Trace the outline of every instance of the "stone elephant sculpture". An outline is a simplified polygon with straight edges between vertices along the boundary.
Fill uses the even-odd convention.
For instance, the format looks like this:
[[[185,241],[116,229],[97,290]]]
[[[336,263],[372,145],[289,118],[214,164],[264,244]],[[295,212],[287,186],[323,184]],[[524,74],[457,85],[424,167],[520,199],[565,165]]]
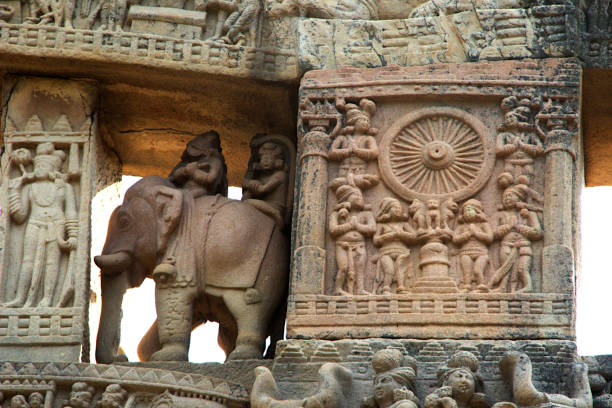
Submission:
[[[97,341],[96,359],[98,363],[109,363],[115,360],[119,342],[122,298],[127,289],[141,285],[145,278],[153,277],[156,282],[157,337],[153,326],[145,340],[151,360],[170,361],[187,361],[190,333],[193,327],[207,320],[220,322],[218,342],[230,359],[262,358],[267,336],[275,329],[282,334],[288,275],[288,239],[272,219],[249,204],[218,195],[194,197],[189,191],[176,188],[170,181],[160,176],[144,177],[127,191],[123,202],[112,214],[102,255],[94,258],[101,271],[102,293],[102,309]]]

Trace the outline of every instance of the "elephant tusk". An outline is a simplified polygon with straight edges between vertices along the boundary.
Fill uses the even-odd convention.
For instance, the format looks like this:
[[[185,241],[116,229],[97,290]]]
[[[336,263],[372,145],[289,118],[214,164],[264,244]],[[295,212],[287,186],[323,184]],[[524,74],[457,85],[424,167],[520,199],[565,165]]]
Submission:
[[[131,263],[131,257],[129,253],[125,251],[120,251],[113,254],[95,256],[94,259],[95,264],[101,269],[103,273],[112,275],[117,274],[121,272],[126,269]]]

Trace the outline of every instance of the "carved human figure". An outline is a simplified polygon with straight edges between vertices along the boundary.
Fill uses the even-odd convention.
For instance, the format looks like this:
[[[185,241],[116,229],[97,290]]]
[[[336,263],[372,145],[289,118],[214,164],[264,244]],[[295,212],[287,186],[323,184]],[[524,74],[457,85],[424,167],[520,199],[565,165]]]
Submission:
[[[492,289],[499,292],[529,292],[534,290],[530,273],[533,255],[532,242],[543,239],[543,233],[539,219],[534,207],[527,204],[528,187],[520,184],[505,188],[502,197],[502,210],[496,214],[494,223],[495,227],[494,232],[495,239],[500,240],[499,259],[501,266],[495,273],[489,285]]]
[[[61,251],[69,252],[77,248],[78,222],[74,190],[61,170],[66,154],[61,150],[56,150],[52,143],[47,142],[37,145],[33,172],[26,172],[23,163],[29,154],[28,149],[17,149],[11,156],[12,161],[19,164],[22,171],[22,175],[9,181],[9,210],[11,218],[17,224],[26,223],[23,239],[23,253],[15,298],[6,304],[7,307],[37,306],[52,306],[60,271]],[[37,303],[39,289],[42,283],[43,292],[42,299]]]
[[[262,9],[261,0],[244,0],[240,2],[238,9],[229,15],[223,25],[223,35],[220,39],[224,42],[230,44],[252,45],[254,44],[248,44],[248,36],[254,28]]]
[[[28,399],[30,408],[43,408],[44,406],[44,397],[41,393],[37,392],[32,392],[34,393],[31,393]]]
[[[26,19],[27,22],[36,24],[45,25],[54,22],[56,26],[62,26],[71,29],[73,28],[72,20],[75,8],[75,4],[74,0],[33,0],[34,6],[32,12],[32,16]]]
[[[465,351],[459,351],[449,358],[445,367],[438,372],[438,379],[441,386],[435,390],[425,398],[424,408],[488,408],[490,405],[484,392],[484,384],[478,372],[478,362],[476,358],[472,353]]]
[[[219,135],[214,129],[197,136],[188,143],[181,157],[181,161],[171,172],[168,178],[175,185],[180,188],[190,191],[194,198],[205,195],[211,195],[220,194],[227,197],[227,170],[220,143]]]
[[[243,200],[259,209],[263,212],[273,217],[280,226],[284,227],[287,208],[286,209],[289,179],[289,169],[286,163],[282,147],[276,143],[270,142],[266,142],[261,145],[257,151],[259,160],[254,163],[251,170],[245,176],[242,183],[243,189]]]
[[[106,388],[102,395],[100,400],[96,404],[96,408],[122,408],[124,402],[128,395],[127,391],[122,388],[119,384],[109,384]]]
[[[534,161],[536,157],[544,154],[544,147],[534,131],[531,121],[531,112],[540,105],[528,98],[519,99],[514,95],[503,99],[501,106],[505,114],[503,123],[498,128],[498,132],[496,143],[496,156],[504,159],[504,172],[498,176],[498,181],[503,188],[513,184],[530,184],[534,173]]]
[[[457,227],[454,233],[452,242],[459,247],[459,263],[463,278],[463,282],[460,289],[464,292],[474,291],[483,292],[490,291],[485,283],[484,272],[489,262],[488,247],[493,241],[493,231],[489,223],[481,202],[475,199],[469,199],[462,206]]]
[[[9,408],[30,408],[30,407],[26,399],[23,395],[16,395],[11,398],[9,405]]]
[[[344,185],[337,188],[336,192],[337,204],[329,219],[329,231],[336,244],[336,252],[337,272],[335,284],[335,294],[339,295],[368,294],[364,288],[364,277],[366,265],[366,257],[365,238],[370,236],[376,231],[376,223],[371,211],[364,211],[363,195],[360,189],[351,185]]]
[[[349,157],[355,157],[360,159],[365,162],[372,161],[378,157],[379,151],[376,141],[374,137],[377,133],[377,129],[371,127],[371,117],[376,110],[376,106],[373,101],[364,98],[359,102],[359,106],[350,102],[345,106],[346,114],[346,125],[339,134],[333,141],[328,153],[329,160],[341,162]]]
[[[376,278],[380,291],[384,294],[397,293],[408,293],[407,279],[410,284],[414,281],[414,272],[410,264],[410,250],[407,246],[416,243],[416,234],[409,221],[408,217],[402,210],[401,203],[396,198],[386,197],[381,202],[376,218],[376,232],[373,237],[373,244],[378,248]],[[396,287],[391,286],[395,283]]]
[[[64,402],[62,406],[64,408],[90,408],[91,403],[93,397],[95,393],[95,389],[86,383],[82,382],[77,382],[72,385],[71,391],[69,395],[69,400]]]
[[[101,23],[98,29],[101,30],[107,30],[122,31],[124,25],[126,21],[128,6],[131,4],[137,3],[137,0],[101,0],[96,7],[96,8],[88,13],[87,22],[88,27],[92,28],[98,16]]]
[[[375,372],[373,396],[365,398],[361,405],[362,408],[419,408],[419,401],[415,394],[417,369],[416,362],[412,357],[405,358],[400,350],[391,348],[386,348],[375,353],[372,359],[372,365]]]

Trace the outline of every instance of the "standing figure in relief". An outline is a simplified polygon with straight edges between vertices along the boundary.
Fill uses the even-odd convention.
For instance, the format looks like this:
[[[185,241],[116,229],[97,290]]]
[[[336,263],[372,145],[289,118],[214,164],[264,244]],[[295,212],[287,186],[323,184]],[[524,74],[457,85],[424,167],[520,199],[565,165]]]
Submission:
[[[452,240],[454,244],[459,247],[459,263],[463,278],[463,283],[461,286],[461,291],[466,292],[472,291],[485,292],[489,291],[484,278],[484,272],[489,262],[488,247],[492,242],[494,237],[493,232],[488,222],[488,218],[483,209],[481,202],[475,199],[470,199],[464,203],[461,209],[461,214],[458,219],[458,225],[456,229]]]
[[[495,291],[515,293],[533,291],[533,286],[530,273],[533,255],[532,242],[543,238],[543,232],[534,207],[529,205],[525,202],[529,190],[527,186],[521,184],[508,187],[504,190],[502,197],[502,210],[496,213],[494,235],[495,239],[501,240],[499,252],[500,267],[495,273],[490,283],[490,287]]]
[[[101,0],[96,8],[88,14],[87,23],[88,27],[91,29],[95,23],[97,17],[99,17],[101,24],[98,29],[101,30],[107,30],[122,31],[123,26],[125,23],[127,14],[128,6],[137,2],[134,0]]]
[[[373,244],[380,248],[377,255],[376,280],[379,286],[379,291],[384,294],[397,293],[407,293],[415,278],[410,263],[410,250],[407,245],[416,244],[416,234],[409,221],[408,217],[402,210],[401,202],[394,198],[387,197],[382,200],[376,219],[377,224],[376,231],[373,237]],[[391,286],[396,283],[396,289]]]
[[[392,348],[388,348],[379,351],[372,357],[372,366],[376,374],[374,380],[374,392],[373,396],[365,398],[361,404],[361,408],[419,408],[419,401],[415,394],[416,386],[417,363],[415,359],[411,357],[405,358],[400,350]]]
[[[364,211],[364,204],[363,195],[360,189],[351,185],[344,185],[337,188],[336,192],[337,204],[329,219],[329,230],[336,243],[336,252],[337,272],[335,284],[335,295],[365,295],[370,294],[364,290],[364,281],[366,265],[366,256],[365,237],[372,236],[376,229],[376,223],[371,211]]]
[[[60,171],[66,155],[63,151],[55,149],[52,143],[40,143],[36,148],[36,155],[33,160],[35,170],[31,173],[26,172],[23,165],[30,153],[27,149],[17,149],[10,157],[15,163],[19,162],[23,173],[21,177],[13,178],[9,183],[9,210],[12,220],[18,224],[27,223],[23,239],[23,255],[18,280],[16,297],[4,306],[6,307],[39,306],[46,307],[53,306],[53,300],[60,273],[61,251],[69,252],[77,248],[78,224],[75,195],[72,187]],[[42,282],[43,298],[37,303],[38,293]]]
[[[539,105],[532,102],[529,98],[519,99],[513,95],[503,100],[501,106],[505,113],[503,124],[499,125],[496,146],[496,156],[504,158],[504,172],[498,177],[498,181],[503,188],[513,184],[521,184],[530,185],[534,172],[534,159],[544,153],[544,147],[534,131],[533,126],[530,122],[531,111]]]
[[[242,184],[243,188],[243,193],[242,200],[254,206],[266,214],[272,216],[281,228],[285,225],[286,206],[288,190],[289,176],[289,169],[285,161],[283,150],[281,146],[272,142],[266,142],[261,145],[257,151],[259,159],[252,167],[243,180]]]
[[[371,127],[371,117],[376,110],[376,106],[373,101],[363,98],[358,105],[350,103],[346,104],[346,126],[341,130],[341,134],[334,139],[328,153],[329,160],[341,162],[350,157],[355,157],[365,162],[373,161],[378,157],[379,151],[374,137],[377,133],[377,129]]]
[[[438,379],[441,386],[435,390],[425,398],[424,408],[489,408],[490,405],[484,392],[484,385],[482,379],[478,373],[478,362],[476,357],[472,353],[465,351],[460,351],[451,356],[447,363],[447,367],[442,369],[438,373]]]
[[[211,195],[220,194],[227,197],[228,184],[226,175],[227,170],[221,147],[219,134],[216,131],[212,130],[197,136],[188,143],[181,157],[181,160],[171,172],[168,178],[176,187],[184,189],[191,192],[194,198],[205,195]]]

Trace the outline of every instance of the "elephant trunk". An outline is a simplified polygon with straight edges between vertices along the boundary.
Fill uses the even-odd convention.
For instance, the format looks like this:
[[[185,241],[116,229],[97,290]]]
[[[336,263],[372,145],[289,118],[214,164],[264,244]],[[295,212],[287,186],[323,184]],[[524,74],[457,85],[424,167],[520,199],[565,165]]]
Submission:
[[[129,253],[125,251],[121,251],[111,254],[105,254],[94,257],[94,261],[99,268],[106,274],[115,275],[126,270],[130,265],[132,260]]]
[[[118,275],[107,275],[104,268],[101,278],[102,307],[96,345],[96,362],[104,364],[108,364],[115,361],[120,339],[120,330],[122,310],[121,309],[123,297],[128,287],[127,276],[127,271]]]

